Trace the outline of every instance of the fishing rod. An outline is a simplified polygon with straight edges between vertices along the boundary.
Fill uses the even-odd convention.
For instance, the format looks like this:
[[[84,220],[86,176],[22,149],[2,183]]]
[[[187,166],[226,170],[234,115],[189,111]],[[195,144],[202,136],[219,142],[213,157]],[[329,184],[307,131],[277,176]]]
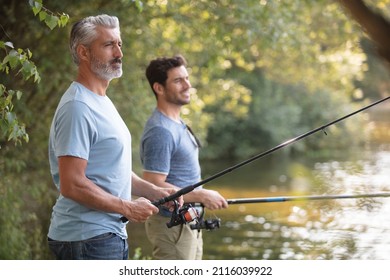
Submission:
[[[179,197],[192,191],[196,188],[207,183],[239,168],[252,162],[289,145],[317,132],[322,130],[326,135],[325,129],[330,126],[335,124],[343,120],[361,112],[387,100],[390,99],[390,96],[388,96],[351,113],[319,127],[294,138],[288,140],[266,151],[233,166],[219,172],[195,184],[186,187],[181,189],[177,192],[169,196],[163,198],[152,203],[157,206],[173,200]]]
[[[192,185],[183,188],[178,191],[170,196],[164,197],[156,201],[152,202],[153,205],[158,206],[174,200],[181,196],[186,194],[192,191],[196,188],[205,184],[237,169],[254,161],[272,153],[291,144],[296,142],[313,134],[319,131],[323,131],[327,136],[325,129],[330,126],[342,121],[354,115],[364,111],[389,99],[390,99],[390,96],[388,96],[372,103],[355,111],[337,119],[328,123],[317,128],[290,139],[266,151],[252,157],[235,165],[225,169],[211,176]],[[121,222],[126,222],[128,221],[126,217],[121,217]]]
[[[356,194],[323,195],[292,196],[265,197],[251,198],[244,198],[228,199],[226,200],[228,204],[236,204],[269,203],[279,202],[300,201],[326,200],[339,199],[350,199],[367,198],[386,197],[390,197],[390,192],[382,192],[380,193]],[[190,228],[194,230],[199,230],[204,229],[209,230],[214,230],[220,227],[221,223],[221,219],[217,218],[211,219],[203,219],[204,211],[203,211],[201,216],[196,221],[196,222],[190,225]],[[193,203],[193,207],[204,207],[203,203]]]
[[[259,203],[283,202],[294,201],[303,201],[320,200],[343,199],[371,198],[378,197],[390,197],[390,193],[386,192],[382,193],[378,193],[358,194],[353,195],[353,194],[328,195],[319,195],[297,196],[288,196],[270,197],[248,198],[227,199],[227,204],[236,204]]]

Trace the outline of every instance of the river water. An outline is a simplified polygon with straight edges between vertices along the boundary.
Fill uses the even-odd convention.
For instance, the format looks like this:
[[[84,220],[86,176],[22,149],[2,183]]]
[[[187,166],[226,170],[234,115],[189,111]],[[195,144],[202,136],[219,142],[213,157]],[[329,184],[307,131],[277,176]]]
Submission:
[[[358,199],[348,199],[254,204],[230,205],[228,210],[218,211],[208,214],[213,218],[221,218],[221,228],[215,231],[205,232],[205,252],[208,259],[390,259],[390,198],[362,198]],[[312,173],[310,179],[303,177],[284,181],[278,184],[270,186],[268,191],[259,192],[261,197],[308,195],[311,188],[316,196],[322,193],[310,185],[314,182],[323,182],[323,194],[359,194],[386,192],[390,191],[390,150],[383,150],[370,155],[369,159],[363,158],[357,162],[345,161],[318,162],[313,165]],[[224,189],[219,190],[228,197],[253,197],[254,192],[243,189],[236,191],[228,191]],[[304,190],[293,190],[295,184]],[[283,185],[291,185],[285,189]]]
[[[343,199],[245,204],[232,204],[227,210],[209,211],[205,214],[207,219],[221,219],[220,228],[210,231],[204,230],[204,259],[253,259],[276,260],[339,260],[343,259],[390,260],[390,197],[376,197],[374,198]],[[369,142],[361,149],[338,154],[336,159],[324,159],[288,158],[282,155],[260,160],[213,181],[204,187],[217,190],[228,199],[254,197],[270,197],[281,196],[363,194],[385,192],[390,192],[390,137],[389,106],[383,106],[371,116],[372,136]],[[143,224],[137,224],[129,229],[131,248],[141,247],[144,258],[151,255],[151,247],[144,234]],[[206,173],[205,178],[230,166],[225,162],[202,166]]]

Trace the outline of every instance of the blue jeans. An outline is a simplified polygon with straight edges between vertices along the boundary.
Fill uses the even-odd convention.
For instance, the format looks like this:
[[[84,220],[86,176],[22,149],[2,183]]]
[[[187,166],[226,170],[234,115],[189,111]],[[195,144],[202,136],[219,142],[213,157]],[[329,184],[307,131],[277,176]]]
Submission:
[[[123,239],[113,233],[106,233],[86,240],[69,242],[65,241],[56,241],[49,238],[48,240],[49,248],[55,255],[58,260],[128,260],[128,244],[126,239]]]

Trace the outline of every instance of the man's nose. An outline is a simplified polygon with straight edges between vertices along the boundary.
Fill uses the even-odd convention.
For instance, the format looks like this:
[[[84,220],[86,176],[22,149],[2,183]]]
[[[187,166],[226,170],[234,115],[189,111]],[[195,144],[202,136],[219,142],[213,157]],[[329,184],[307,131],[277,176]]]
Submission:
[[[121,48],[118,44],[117,46],[116,44],[114,52],[114,56],[117,58],[121,58],[123,57],[123,53]]]
[[[192,86],[188,78],[186,81],[185,79],[185,84],[187,88],[191,88]]]

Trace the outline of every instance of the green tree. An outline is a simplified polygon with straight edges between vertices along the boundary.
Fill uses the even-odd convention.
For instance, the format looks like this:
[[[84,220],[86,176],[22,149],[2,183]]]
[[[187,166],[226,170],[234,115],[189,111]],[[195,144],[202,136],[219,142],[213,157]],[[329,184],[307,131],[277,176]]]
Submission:
[[[3,72],[7,75],[11,75],[15,72],[15,77],[21,74],[24,81],[28,81],[31,77],[34,83],[40,82],[40,76],[37,68],[32,60],[32,52],[28,49],[15,48],[12,41],[4,41],[10,39],[6,32],[6,26],[1,24],[0,27],[3,29],[4,33],[0,41],[0,48],[4,51],[4,55],[0,58],[2,61],[0,65],[0,72]],[[25,124],[19,121],[15,113],[13,111],[15,98],[19,101],[23,93],[19,90],[7,89],[3,83],[0,83],[0,120],[1,118],[0,133],[3,135],[0,139],[0,149],[3,139],[20,143],[22,139],[28,142],[28,135],[25,129]],[[58,26],[63,27],[68,23],[69,16],[65,14],[56,14],[44,7],[41,0],[29,0],[29,4],[34,15],[38,17],[40,21],[44,22],[51,30]],[[3,19],[7,18],[7,11],[4,11]]]
[[[27,132],[25,123],[20,121],[17,112],[23,108],[21,99],[23,94],[22,90],[10,89],[14,86],[17,87],[32,79],[34,83],[39,83],[41,78],[37,68],[32,59],[32,53],[29,48],[24,49],[14,47],[12,28],[8,28],[11,22],[16,20],[14,12],[18,7],[14,5],[10,5],[1,10],[0,18],[10,20],[6,22],[0,22],[0,26],[3,31],[0,42],[0,48],[3,52],[1,59],[0,69],[6,76],[0,80],[0,149],[3,156],[0,160],[0,172],[1,176],[0,189],[0,209],[3,214],[0,218],[0,259],[17,259],[40,258],[44,257],[40,245],[43,240],[42,227],[35,212],[39,211],[37,205],[33,205],[31,209],[25,213],[24,202],[32,200],[38,200],[41,195],[40,188],[32,177],[27,180],[14,175],[21,174],[26,165],[24,160],[18,157],[13,159],[12,148],[6,143],[10,141],[19,144],[29,141],[29,136]],[[55,14],[44,7],[41,0],[28,2],[31,8],[27,8],[27,3],[23,3],[26,10],[30,10],[31,16],[36,16],[52,30],[56,27],[64,27],[69,19],[67,14]],[[28,193],[24,191],[26,185],[32,188]],[[14,110],[18,105],[19,109]],[[31,180],[29,184],[25,183]]]

